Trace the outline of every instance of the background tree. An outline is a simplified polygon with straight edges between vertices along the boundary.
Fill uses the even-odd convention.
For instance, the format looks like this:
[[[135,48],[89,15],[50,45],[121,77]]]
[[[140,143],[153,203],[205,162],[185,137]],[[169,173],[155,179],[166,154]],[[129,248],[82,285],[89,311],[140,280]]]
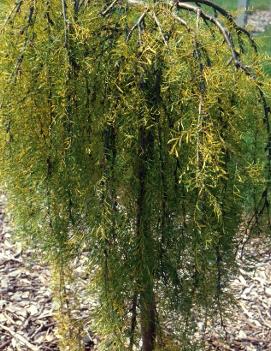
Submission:
[[[250,215],[247,225],[250,231],[260,223],[260,215],[269,213],[270,140],[269,109],[265,92],[269,88],[259,67],[255,43],[244,29],[238,27],[229,13],[208,0],[174,2],[160,1],[156,2],[122,1],[21,0],[16,2],[1,29],[1,173],[2,183],[7,192],[15,227],[20,234],[42,248],[57,271],[61,286],[58,294],[62,309],[67,302],[65,280],[70,278],[69,265],[73,258],[81,255],[82,250],[87,251],[90,269],[89,285],[99,304],[91,328],[101,336],[100,350],[139,350],[141,342],[143,351],[194,349],[190,337],[196,327],[196,316],[205,311],[206,318],[223,312],[227,283],[236,271],[235,258],[239,240],[238,233],[245,214]],[[80,349],[69,340],[64,349]]]
[[[238,7],[240,12],[239,15],[237,23],[241,26],[245,26],[247,23],[247,16],[248,16],[247,12],[249,8],[249,0],[238,0]]]

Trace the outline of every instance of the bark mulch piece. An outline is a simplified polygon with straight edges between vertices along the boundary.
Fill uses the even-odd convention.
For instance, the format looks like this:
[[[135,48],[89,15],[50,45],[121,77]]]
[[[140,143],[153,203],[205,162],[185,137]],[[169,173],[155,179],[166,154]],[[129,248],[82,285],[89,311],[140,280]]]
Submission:
[[[263,239],[253,239],[247,246],[238,261],[239,267],[239,275],[231,282],[231,287],[236,303],[230,317],[223,322],[223,328],[218,326],[213,329],[210,327],[206,336],[208,348],[208,350],[227,351],[225,350],[234,351],[271,351],[271,245],[270,240]]]
[[[8,351],[13,350],[27,351],[31,350],[48,351],[58,351],[57,340],[54,333],[53,307],[49,285],[50,277],[48,269],[40,264],[35,260],[30,260],[31,252],[24,252],[21,248],[19,243],[12,242],[12,233],[8,224],[8,221],[4,214],[5,196],[0,196],[0,301],[0,350]]]

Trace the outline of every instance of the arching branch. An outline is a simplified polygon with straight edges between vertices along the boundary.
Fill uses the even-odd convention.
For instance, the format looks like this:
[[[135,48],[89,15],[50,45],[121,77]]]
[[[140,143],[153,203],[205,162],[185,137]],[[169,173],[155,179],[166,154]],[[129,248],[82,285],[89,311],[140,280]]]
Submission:
[[[68,46],[68,32],[67,15],[67,7],[66,0],[61,0],[62,2],[62,12],[64,27],[64,47],[67,48]]]
[[[160,34],[162,38],[165,45],[168,45],[167,41],[165,37],[162,29],[161,24],[154,11],[152,14],[154,20],[156,24]]]
[[[177,4],[177,8],[182,9],[184,9],[194,13],[198,16],[205,20],[213,23],[219,30],[223,36],[225,41],[227,44],[230,50],[232,57],[233,61],[238,68],[241,64],[241,63],[239,59],[239,56],[235,48],[229,32],[218,19],[213,16],[207,14],[200,8],[196,6],[189,4],[184,3],[182,2],[178,2]]]
[[[226,18],[236,31],[238,35],[239,35],[243,33],[249,40],[252,46],[256,52],[258,51],[256,42],[254,40],[251,36],[249,32],[245,29],[237,25],[234,18],[230,13],[220,6],[213,2],[208,0],[195,0],[197,1],[192,1],[196,4],[202,4],[207,6],[211,8],[216,12],[223,16],[225,18]],[[190,3],[192,2],[188,0],[184,0],[181,2],[186,3]]]
[[[0,32],[1,34],[6,25],[12,21],[16,15],[17,14],[19,13],[22,5],[24,1],[25,0],[18,0],[15,5],[11,10],[9,14],[7,16],[4,22],[2,27],[1,28]]]
[[[148,12],[148,10],[146,10],[146,11],[142,13],[138,19],[129,32],[126,39],[127,39],[127,41],[129,40],[134,31],[137,27],[139,28],[146,15]]]
[[[119,0],[115,0],[106,8],[101,13],[101,15],[104,16],[110,12],[113,8],[115,5]]]

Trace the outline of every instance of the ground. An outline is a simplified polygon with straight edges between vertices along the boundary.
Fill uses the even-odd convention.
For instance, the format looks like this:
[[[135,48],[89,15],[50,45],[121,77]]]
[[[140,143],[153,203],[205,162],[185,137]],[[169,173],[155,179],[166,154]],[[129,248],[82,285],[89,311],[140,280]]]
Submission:
[[[5,197],[1,195],[0,202],[0,274],[1,278],[0,285],[0,350],[38,350],[42,351],[57,350],[54,332],[53,310],[51,294],[49,287],[50,278],[48,269],[40,264],[34,252],[22,250],[20,244],[12,242],[12,233],[8,223],[7,218],[4,214]]]

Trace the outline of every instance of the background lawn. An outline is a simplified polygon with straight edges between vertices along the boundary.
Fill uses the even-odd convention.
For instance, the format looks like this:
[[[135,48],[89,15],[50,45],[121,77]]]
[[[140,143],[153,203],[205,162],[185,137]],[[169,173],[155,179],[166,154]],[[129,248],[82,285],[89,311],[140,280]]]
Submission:
[[[250,4],[249,6],[253,9],[266,10],[271,8],[270,0],[250,0]],[[215,0],[216,3],[230,10],[235,10],[237,9],[238,1],[239,0]]]

